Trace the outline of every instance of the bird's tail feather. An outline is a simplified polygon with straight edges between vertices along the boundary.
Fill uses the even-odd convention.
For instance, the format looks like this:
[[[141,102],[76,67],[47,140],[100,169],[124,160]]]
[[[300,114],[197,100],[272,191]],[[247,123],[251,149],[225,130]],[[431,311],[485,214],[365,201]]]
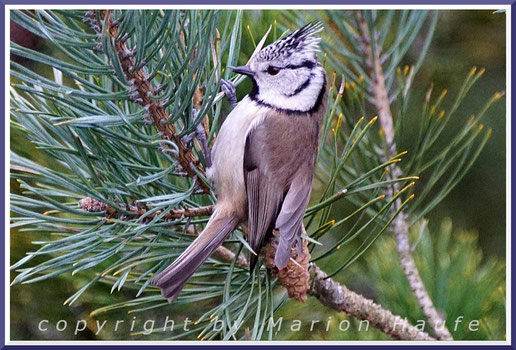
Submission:
[[[239,223],[235,218],[227,217],[223,217],[214,213],[204,230],[180,256],[168,267],[153,278],[151,284],[158,287],[162,290],[162,295],[167,298],[170,303],[175,301],[186,282],[213,252],[216,248],[220,246],[236,227]]]

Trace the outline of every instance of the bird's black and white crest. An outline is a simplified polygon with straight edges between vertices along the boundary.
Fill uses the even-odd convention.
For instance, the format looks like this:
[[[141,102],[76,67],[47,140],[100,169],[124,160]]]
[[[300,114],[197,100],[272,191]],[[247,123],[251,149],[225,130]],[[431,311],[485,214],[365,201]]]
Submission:
[[[318,34],[323,28],[321,22],[311,22],[287,36],[278,40],[259,51],[250,61],[247,73],[253,80],[253,89],[249,96],[252,100],[261,105],[290,113],[304,113],[316,111],[320,105],[322,97],[326,87],[326,76],[323,68],[317,60],[318,45],[320,41]]]
[[[264,48],[258,53],[257,60],[260,61],[271,61],[280,58],[313,58],[319,50],[318,45],[321,39],[316,34],[323,30],[322,22],[311,22],[287,36],[278,40]]]

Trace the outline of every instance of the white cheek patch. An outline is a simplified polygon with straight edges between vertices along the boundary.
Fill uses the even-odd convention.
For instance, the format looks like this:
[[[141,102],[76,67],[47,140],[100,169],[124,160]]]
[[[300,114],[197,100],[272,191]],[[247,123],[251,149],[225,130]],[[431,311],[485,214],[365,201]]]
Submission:
[[[308,78],[299,77],[301,83],[295,86],[282,86],[280,84],[275,88],[260,88],[258,97],[259,101],[276,108],[302,112],[309,111],[315,104],[322,88],[324,84],[324,73],[322,72],[322,68],[312,70],[311,74],[309,84],[304,87],[300,85]],[[300,86],[303,88],[300,91],[296,91]]]
[[[302,70],[299,72],[292,72],[294,75],[294,79],[299,82],[295,85],[290,84],[289,86],[286,86],[281,90],[286,97],[293,97],[300,93],[304,89],[309,87],[309,84],[311,84],[313,79],[317,78],[315,74],[309,70]]]

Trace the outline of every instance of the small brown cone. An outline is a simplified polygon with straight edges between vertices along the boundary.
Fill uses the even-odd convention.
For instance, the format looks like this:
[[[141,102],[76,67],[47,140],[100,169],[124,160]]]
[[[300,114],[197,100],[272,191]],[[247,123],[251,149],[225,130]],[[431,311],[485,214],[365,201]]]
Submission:
[[[303,302],[307,301],[307,293],[310,288],[310,277],[309,270],[310,253],[307,245],[307,241],[303,239],[302,246],[302,252],[298,256],[297,248],[293,248],[290,262],[289,262],[285,268],[278,270],[274,263],[274,259],[277,247],[276,239],[273,238],[262,248],[260,254],[266,266],[278,280],[280,284],[286,288],[289,297],[298,301]],[[276,230],[273,234],[277,235]]]

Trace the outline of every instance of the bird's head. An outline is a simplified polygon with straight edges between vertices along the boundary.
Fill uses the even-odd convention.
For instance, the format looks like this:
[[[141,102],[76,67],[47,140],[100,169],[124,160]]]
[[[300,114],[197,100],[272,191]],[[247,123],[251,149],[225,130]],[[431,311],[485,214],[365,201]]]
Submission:
[[[321,22],[311,22],[287,36],[278,40],[262,49],[252,57],[248,65],[232,68],[235,72],[249,76],[253,81],[253,90],[250,94],[251,99],[257,102],[274,108],[296,112],[307,112],[313,110],[325,88],[326,80],[324,70],[317,60],[318,44],[321,40],[316,34],[322,30]]]

